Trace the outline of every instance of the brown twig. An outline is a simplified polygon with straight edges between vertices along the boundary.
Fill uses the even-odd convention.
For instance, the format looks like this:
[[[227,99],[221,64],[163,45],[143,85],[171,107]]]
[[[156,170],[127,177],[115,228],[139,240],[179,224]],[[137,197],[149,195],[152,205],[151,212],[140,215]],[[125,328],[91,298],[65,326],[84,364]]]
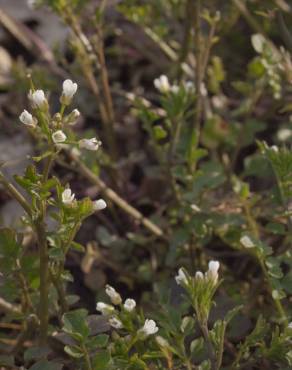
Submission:
[[[1,310],[7,313],[19,314],[23,313],[21,311],[21,308],[19,306],[12,304],[8,302],[4,299],[0,297],[0,310]]]
[[[139,223],[143,225],[156,236],[165,239],[164,231],[161,229],[151,221],[147,218],[142,215],[138,210],[133,207],[122,198],[114,191],[110,188],[95,174],[75,155],[71,152],[67,151],[70,158],[75,164],[79,172],[85,177],[93,184],[97,185],[97,186],[105,197],[106,197],[123,210],[130,215]]]

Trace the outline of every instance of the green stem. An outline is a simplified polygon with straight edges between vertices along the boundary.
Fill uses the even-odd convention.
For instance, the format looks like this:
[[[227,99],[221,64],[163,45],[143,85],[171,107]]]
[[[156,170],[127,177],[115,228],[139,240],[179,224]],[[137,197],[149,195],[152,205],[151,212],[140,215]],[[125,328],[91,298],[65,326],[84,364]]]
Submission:
[[[44,220],[44,216],[42,211],[40,218],[36,221],[35,226],[38,241],[39,251],[40,270],[39,274],[40,278],[40,297],[39,308],[40,330],[40,336],[39,338],[40,344],[45,344],[47,339],[48,325],[48,311],[49,301],[48,297],[49,293],[49,278],[48,263],[49,259],[48,254],[48,250]]]
[[[216,363],[216,356],[214,348],[210,338],[208,326],[206,321],[204,319],[204,321],[199,323],[200,327],[201,330],[204,337],[208,352],[209,357],[211,362],[211,370],[216,370],[218,369]]]
[[[258,259],[260,264],[268,286],[269,292],[274,302],[276,308],[278,312],[282,322],[286,325],[284,326],[288,325],[288,323],[287,316],[280,300],[279,299],[274,297],[273,294],[273,288],[270,282],[269,274],[264,261],[261,257],[258,256]]]
[[[89,370],[93,370],[93,369],[90,358],[88,351],[85,345],[82,342],[82,350],[84,354],[86,369]]]
[[[266,267],[265,262],[261,256],[257,254],[256,255],[257,259],[260,265],[266,281],[267,285],[267,287],[272,298],[276,308],[279,313],[281,320],[285,323],[287,323],[287,316],[283,307],[281,301],[273,296],[273,288],[271,284],[268,272]],[[248,225],[254,236],[258,239],[260,239],[260,234],[256,220],[253,216],[250,207],[249,203],[247,201],[243,201],[243,206],[247,221]]]

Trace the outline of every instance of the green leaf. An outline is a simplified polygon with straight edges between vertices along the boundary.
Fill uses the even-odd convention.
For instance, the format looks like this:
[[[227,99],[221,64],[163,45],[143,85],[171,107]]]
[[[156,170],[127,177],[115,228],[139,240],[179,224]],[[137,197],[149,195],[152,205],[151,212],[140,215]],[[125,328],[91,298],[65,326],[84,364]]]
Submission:
[[[84,338],[88,337],[89,333],[89,329],[86,320],[88,314],[87,310],[83,309],[77,309],[79,310],[72,311],[64,314],[63,317],[64,329],[67,333],[78,334],[83,338]]]
[[[72,249],[76,250],[76,251],[84,253],[85,251],[85,247],[79,243],[78,243],[74,241],[73,240],[70,245]]]
[[[102,348],[106,346],[108,342],[109,338],[110,337],[106,334],[101,334],[94,337],[91,337],[88,343],[88,346],[91,346],[89,347],[94,349],[98,348]]]
[[[103,351],[99,352],[93,357],[92,362],[94,370],[107,370],[109,369],[108,365],[109,366],[111,359],[111,357],[108,351]]]
[[[154,126],[153,130],[154,134],[154,136],[157,141],[163,139],[167,136],[167,132],[159,125],[158,126]]]
[[[201,337],[192,341],[190,345],[190,351],[193,357],[196,358],[200,357],[203,354],[204,350],[204,341],[202,337]]]
[[[85,355],[84,354],[81,349],[77,346],[68,346],[68,345],[64,347],[64,351],[70,356],[74,358],[81,358]]]
[[[225,317],[224,320],[225,320],[227,324],[236,316],[243,307],[244,306],[240,305],[235,307],[229,311],[228,312]]]
[[[29,370],[61,370],[63,367],[63,365],[59,363],[45,360],[41,360],[29,368]]]
[[[49,347],[32,347],[28,349],[27,349],[24,354],[24,359],[25,361],[38,360],[42,358],[47,357],[51,351]]]
[[[16,234],[14,230],[7,228],[3,228],[1,229],[0,230],[0,255],[1,267],[4,273],[5,272],[11,272],[12,269],[15,264],[17,258],[18,258],[21,248],[19,244],[16,239]]]
[[[40,156],[35,156],[31,158],[36,162],[39,162],[44,159],[53,154],[54,154],[53,152],[49,151],[48,151],[44,153]]]

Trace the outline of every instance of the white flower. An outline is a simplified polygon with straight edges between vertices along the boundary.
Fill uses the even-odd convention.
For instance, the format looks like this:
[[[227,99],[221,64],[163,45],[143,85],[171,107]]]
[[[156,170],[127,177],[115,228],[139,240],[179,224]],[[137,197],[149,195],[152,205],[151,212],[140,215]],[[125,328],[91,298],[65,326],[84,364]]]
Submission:
[[[278,151],[279,153],[279,148],[275,145],[274,145],[270,147],[270,149],[277,153]]]
[[[69,105],[73,97],[76,92],[78,87],[77,83],[73,83],[72,80],[68,79],[63,82],[63,90],[61,98],[61,103],[64,104]]]
[[[69,79],[66,79],[63,83],[63,95],[64,95],[69,98],[72,98],[76,92],[78,87],[77,83],[73,83],[73,81]]]
[[[201,212],[201,209],[195,204],[191,204],[191,206],[190,206],[192,210],[196,213]]]
[[[93,210],[95,211],[99,211],[105,209],[107,206],[106,202],[102,199],[100,199],[93,202]]]
[[[156,333],[159,329],[156,325],[156,322],[153,320],[146,319],[143,327],[138,331],[141,335],[146,336],[148,336]]]
[[[292,329],[292,323],[291,321],[288,325],[288,329]]]
[[[278,139],[281,141],[285,141],[289,139],[290,137],[291,139],[292,134],[292,130],[291,130],[287,128],[282,128],[284,129],[279,130],[277,134]]]
[[[124,309],[129,312],[131,312],[135,309],[136,305],[136,303],[134,299],[129,298],[127,299],[126,300],[124,304]]]
[[[101,144],[100,140],[99,142],[94,136],[94,138],[88,139],[83,139],[79,141],[79,147],[82,148],[93,151],[97,151]]]
[[[70,205],[74,202],[75,196],[74,192],[73,194],[70,188],[65,189],[62,193],[62,202],[66,205]]]
[[[171,86],[169,82],[168,77],[164,75],[159,76],[161,77],[155,79],[154,81],[154,85],[160,92],[165,93],[169,92],[171,88]]]
[[[210,261],[208,266],[209,268],[209,270],[207,272],[207,276],[213,280],[215,284],[216,282],[217,284],[218,276],[218,272],[220,265],[221,264],[217,261]]]
[[[246,236],[242,236],[240,239],[241,244],[246,248],[251,248],[255,247],[254,243],[253,242],[249,236],[245,235]]]
[[[112,303],[116,305],[118,305],[122,303],[122,299],[120,295],[114,288],[109,285],[106,285],[106,291],[105,289],[106,294],[110,297]]]
[[[195,275],[195,279],[198,280],[204,279],[204,275],[201,271],[197,271]]]
[[[177,94],[178,93],[180,89],[178,85],[175,84],[170,87],[170,91],[175,94]]]
[[[187,278],[182,268],[180,268],[178,272],[178,274],[175,278],[177,284],[180,285],[183,283],[186,284],[188,283]]]
[[[114,312],[114,307],[103,302],[98,302],[96,306],[96,310],[100,312],[104,315],[108,315]]]
[[[112,317],[109,319],[109,323],[113,328],[118,329],[124,328],[123,327],[123,326],[122,322],[118,319],[114,317]]]
[[[29,93],[29,99],[31,100],[33,108],[38,108],[42,109],[47,107],[47,103],[48,104],[43,90],[37,90],[33,92],[31,90]]]
[[[24,124],[31,127],[36,127],[37,121],[28,111],[24,110],[19,117],[20,121]]]
[[[53,142],[56,144],[61,143],[63,143],[67,138],[65,134],[62,130],[57,130],[59,131],[54,132],[52,135]]]

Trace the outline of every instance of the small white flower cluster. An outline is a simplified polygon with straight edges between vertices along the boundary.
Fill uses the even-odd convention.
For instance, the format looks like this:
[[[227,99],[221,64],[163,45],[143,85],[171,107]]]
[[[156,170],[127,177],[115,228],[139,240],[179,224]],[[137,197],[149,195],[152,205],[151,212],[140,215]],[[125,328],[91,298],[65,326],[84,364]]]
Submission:
[[[171,92],[175,94],[179,93],[180,87],[180,86],[176,84],[170,84],[168,77],[165,75],[161,75],[161,76],[155,79],[154,81],[154,85],[157,90],[164,94]],[[193,82],[192,81],[188,81],[183,83],[183,87],[187,93],[194,93],[195,91],[195,87]],[[202,85],[202,95],[206,96],[206,91],[205,93],[206,88]]]
[[[109,296],[111,301],[112,305],[107,304],[103,302],[98,302],[96,306],[97,311],[101,312],[103,315],[110,316],[108,321],[111,326],[116,329],[122,329],[123,325],[122,321],[115,315],[115,309],[114,305],[118,306],[120,305],[125,312],[129,313],[133,312],[136,306],[136,301],[131,298],[127,298],[123,304],[123,302],[120,294],[110,285],[106,285],[105,293]],[[152,334],[154,334],[158,331],[158,327],[156,325],[155,321],[148,319],[146,319],[143,327],[138,330],[138,335],[141,337],[146,337]]]
[[[217,261],[210,261],[208,265],[208,270],[204,275],[201,271],[197,271],[195,275],[195,279],[198,280],[212,281],[216,285],[218,281],[218,272],[220,265],[221,264]],[[176,281],[178,285],[187,285],[188,283],[188,279],[183,269],[181,267],[178,272],[178,274],[175,278]]]
[[[154,85],[156,89],[160,91],[162,93],[166,94],[170,92],[177,93],[179,89],[179,86],[175,84],[171,85],[167,76],[165,75],[161,75],[160,77],[155,79],[154,81]]]
[[[113,305],[120,305],[122,304],[122,300],[121,296],[112,286],[108,285],[106,285],[105,293],[106,291],[106,293],[109,297]],[[99,311],[104,315],[107,315],[113,313],[114,309],[114,307],[110,305],[108,305],[102,302],[98,302],[96,308]],[[136,307],[136,303],[134,299],[130,298],[126,299],[123,305],[124,310],[128,312],[132,312],[135,308]]]
[[[66,188],[62,193],[62,203],[67,206],[73,206],[75,201],[75,195],[70,188]],[[106,208],[107,206],[106,202],[102,199],[98,199],[98,200],[92,202],[92,207],[93,211],[100,211]]]
[[[47,112],[49,107],[45,94],[43,90],[36,90],[34,91],[30,90],[28,97],[30,101],[31,105],[34,110],[39,110]],[[67,78],[63,83],[63,89],[60,101],[63,106],[68,106],[71,102],[78,89],[78,84]],[[101,145],[101,142],[94,137],[90,139],[83,139],[79,140],[78,144],[80,149],[86,149],[92,151],[97,151]],[[36,128],[38,121],[34,116],[26,110],[24,110],[19,117],[20,121],[27,126],[32,128]],[[52,140],[54,144],[59,147],[62,143],[66,142],[67,138],[66,134],[60,129],[52,133]],[[80,116],[80,112],[75,108],[71,113],[64,118],[63,122],[73,126],[77,121]]]

